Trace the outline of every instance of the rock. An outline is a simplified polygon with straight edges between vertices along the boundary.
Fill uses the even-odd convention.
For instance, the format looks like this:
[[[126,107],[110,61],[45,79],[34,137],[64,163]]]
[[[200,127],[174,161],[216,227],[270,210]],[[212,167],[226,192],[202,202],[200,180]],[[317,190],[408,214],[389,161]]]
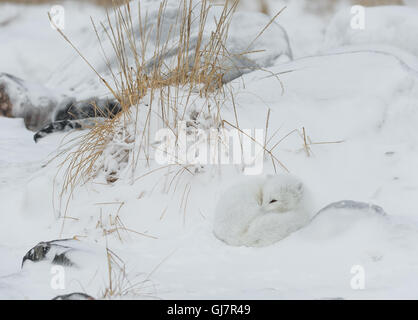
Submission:
[[[103,123],[107,119],[111,119],[121,112],[122,108],[120,104],[116,100],[110,99],[101,99],[93,97],[84,101],[77,101],[71,98],[65,99],[60,104],[57,109],[51,117],[51,122],[41,128],[34,136],[35,142],[49,134],[57,132],[67,132],[76,129],[90,129],[99,123]]]
[[[95,300],[94,298],[86,294],[82,293],[72,293],[70,294],[62,295],[54,297],[52,300]]]
[[[6,91],[6,85],[0,82],[0,115],[3,116],[8,117],[12,117],[12,107],[9,96],[8,95]]]
[[[54,116],[53,117],[53,121],[74,120],[92,118],[99,117],[108,118],[112,118],[123,110],[121,106],[116,100],[107,98],[101,99],[96,97],[92,97],[81,101],[77,101],[73,98],[69,98],[65,99],[60,103]]]
[[[12,75],[5,73],[0,73],[0,115],[7,117],[23,117],[24,113],[23,110],[28,107],[29,109],[33,107],[28,95],[28,91],[24,84],[23,80]]]
[[[319,211],[317,214],[318,215],[326,211],[333,209],[338,209],[351,210],[354,212],[360,212],[373,213],[381,216],[385,216],[387,215],[385,211],[379,206],[373,204],[361,202],[350,200],[343,200],[341,201],[335,202],[328,205]]]
[[[368,258],[371,251],[370,260],[380,259],[381,254],[378,243],[390,243],[390,237],[398,237],[400,231],[396,226],[394,218],[389,215],[380,207],[376,205],[368,203],[350,200],[344,200],[329,204],[317,212],[308,225],[302,230],[300,234],[307,243],[312,242],[321,243],[329,248],[336,247],[346,248],[350,254],[356,255],[360,246],[363,251]],[[350,242],[349,246],[347,242]]]
[[[71,120],[67,120],[55,121],[45,126],[40,130],[35,133],[33,137],[36,143],[41,139],[50,134],[58,132],[64,133],[69,131],[79,129],[77,130],[90,129],[96,125],[104,122],[105,118],[87,118],[89,119]]]
[[[24,257],[22,263],[22,267],[24,266],[26,261],[29,260],[36,263],[42,261],[49,261],[53,264],[65,266],[73,266],[75,265],[68,256],[68,254],[76,249],[70,245],[74,242],[78,240],[67,239],[69,240],[57,240],[46,242],[41,242],[29,251]]]
[[[287,31],[276,22],[271,23],[271,18],[267,15],[256,12],[237,11],[232,15],[228,29],[228,37],[223,45],[226,53],[220,55],[219,59],[213,61],[223,73],[221,79],[224,84],[229,82],[247,73],[272,66],[279,57],[288,61],[294,59]],[[202,41],[200,49],[209,44],[218,25],[213,21],[219,21],[223,11],[223,6],[211,6],[207,8],[208,12],[205,28],[201,29],[200,24],[200,6],[198,0],[191,11],[192,21],[189,27],[190,31],[190,39],[187,49],[190,63],[194,63],[198,41]],[[160,27],[161,37],[154,34],[150,36],[150,48],[166,42],[172,37],[171,41],[179,35],[179,28],[178,21],[184,14],[178,5],[178,1],[169,0],[162,14],[164,21]],[[148,59],[145,68],[150,73],[155,66],[164,63],[172,68],[177,62],[178,44],[168,50],[161,56],[155,57],[153,50],[147,53],[152,58]],[[159,7],[150,2],[146,8],[141,3],[141,11],[148,15],[149,24],[145,26],[146,32],[153,33],[160,13]],[[134,31],[140,22],[137,16],[133,16]],[[116,57],[111,57],[111,61],[117,61]]]
[[[137,14],[132,15],[132,36],[142,39],[141,30],[146,34],[149,41],[148,49],[144,53],[145,66],[139,69],[152,76],[156,66],[164,65],[162,73],[169,73],[177,69],[179,45],[183,40],[180,22],[186,14],[191,14],[188,29],[187,48],[182,44],[181,50],[187,56],[186,60],[193,66],[197,57],[208,51],[222,51],[218,58],[215,54],[213,61],[206,61],[208,57],[203,57],[199,64],[216,65],[213,83],[208,85],[218,86],[220,82],[227,83],[247,73],[273,66],[278,59],[292,60],[293,56],[288,35],[285,29],[265,14],[239,11],[225,19],[230,20],[228,24],[228,35],[219,49],[218,40],[214,40],[214,32],[220,27],[218,23],[225,13],[221,6],[214,6],[208,3],[201,8],[202,3],[198,1],[186,1],[187,7],[178,6],[178,1],[168,0],[163,9],[153,1],[141,1],[141,17]],[[80,124],[72,121],[88,118],[111,118],[122,110],[120,104],[112,99],[103,99],[81,96],[67,97],[69,86],[63,85],[62,94],[52,93],[42,85],[30,83],[4,73],[0,73],[0,115],[12,117],[24,118],[26,127],[34,132],[43,131],[35,137],[35,141],[47,134],[57,131],[80,129]],[[103,73],[103,78],[112,77],[120,70],[120,54],[115,52],[112,40],[105,37],[100,43],[101,48],[109,54],[105,63],[98,65],[97,70]],[[91,92],[97,89],[96,75],[84,82],[76,70],[80,65],[72,64],[70,73],[62,75],[66,78],[72,78]],[[135,54],[130,50],[126,50],[126,60],[135,59]],[[202,12],[207,12],[204,29],[201,24]],[[157,55],[154,48],[165,47]],[[140,1],[135,1],[132,6],[138,6]],[[93,47],[95,52],[99,49],[97,44]],[[80,66],[84,72],[84,60]],[[215,49],[202,49],[208,46]],[[112,16],[109,21],[114,21]],[[63,79],[59,83],[67,81]],[[88,51],[84,54],[89,55]]]
[[[385,237],[394,231],[391,217],[380,207],[373,204],[349,200],[344,200],[327,205],[315,215],[302,233],[307,236],[306,241],[322,241],[331,244],[335,241],[343,241],[348,238],[352,237],[357,245],[361,245],[369,241],[369,245],[372,238],[377,239],[376,241],[386,241]]]
[[[79,300],[93,300],[95,296],[89,296],[87,292],[97,293],[104,292],[108,287],[108,282],[103,280],[109,278],[109,267],[112,272],[112,277],[122,275],[125,269],[123,262],[110,259],[109,255],[114,256],[108,249],[98,244],[72,239],[61,239],[50,241],[44,241],[33,247],[24,257],[22,263],[22,269],[14,273],[0,276],[0,298],[27,299]],[[129,281],[134,281],[134,278],[129,278]]]
[[[38,130],[43,126],[51,121],[51,114],[57,104],[57,98],[46,88],[37,84],[31,83],[9,74],[5,73],[0,73],[0,116],[3,116],[15,118],[24,118],[25,124],[28,129],[34,131]]]

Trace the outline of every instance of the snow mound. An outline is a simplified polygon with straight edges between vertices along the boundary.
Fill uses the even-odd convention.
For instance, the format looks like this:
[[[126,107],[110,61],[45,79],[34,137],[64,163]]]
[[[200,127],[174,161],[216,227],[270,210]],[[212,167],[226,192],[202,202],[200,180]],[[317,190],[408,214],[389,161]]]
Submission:
[[[219,67],[226,71],[222,81],[228,82],[246,73],[271,66],[279,58],[287,61],[293,57],[287,33],[283,27],[276,23],[269,24],[271,19],[266,15],[254,12],[242,12],[238,11],[232,16],[227,38],[225,42],[225,56],[218,60]],[[177,55],[179,51],[180,33],[180,23],[183,13],[178,1],[170,0],[166,2],[162,15],[157,1],[140,1],[141,15],[141,21],[137,15],[138,1],[131,2],[130,6],[135,13],[132,16],[132,29],[137,39],[141,37],[139,30],[142,22],[143,32],[147,34],[147,44],[144,54],[147,69],[152,70],[154,65],[163,59],[165,64],[172,68],[177,62]],[[117,71],[119,67],[118,59],[111,42],[108,38],[105,31],[99,29],[101,44],[96,38],[94,32],[84,35],[88,44],[80,50],[103,77],[111,79],[110,67],[113,71]],[[85,72],[86,68],[85,61],[75,61],[65,72],[55,75],[51,81],[68,87],[72,87],[78,92],[89,90],[97,90],[101,87],[95,75]],[[203,49],[208,44],[217,28],[222,14],[223,6],[209,6],[208,15],[199,46]],[[200,17],[200,2],[195,0],[191,3],[193,10],[190,24],[189,59],[193,64],[195,51],[199,43]],[[127,50],[127,59],[130,65],[135,65],[135,58],[132,52]],[[155,58],[156,49],[160,50],[164,47],[165,54],[161,57]],[[104,61],[101,55],[101,50],[102,45],[108,61]],[[116,23],[116,18],[112,13],[111,18],[112,24]],[[139,40],[136,51],[142,52]],[[161,15],[161,26],[157,29],[160,13]],[[109,33],[110,27],[106,21],[104,25]]]
[[[331,21],[326,31],[325,46],[327,49],[350,45],[360,45],[364,44],[371,45],[385,45],[399,48],[418,56],[418,44],[416,40],[418,36],[418,10],[414,8],[399,6],[382,6],[376,7],[365,8],[365,24],[364,29],[351,28],[351,22],[354,16],[349,7],[337,13]]]
[[[277,64],[268,71],[279,74],[285,90],[283,94],[277,79],[261,71],[252,72],[230,85],[238,91],[235,98],[241,128],[266,128],[267,109],[271,110],[268,138],[279,130],[270,147],[295,128],[305,128],[309,151],[297,133],[286,139],[272,152],[292,172],[303,178],[319,207],[314,207],[312,213],[337,199],[356,199],[380,204],[388,213],[385,217],[377,207],[347,201],[328,206],[308,224],[272,245],[261,248],[227,246],[213,235],[216,199],[223,196],[221,188],[242,173],[230,167],[195,174],[177,166],[166,167],[151,161],[149,167],[138,165],[133,173],[130,165],[142,157],[132,157],[135,143],[130,141],[136,126],[115,134],[97,164],[104,173],[116,172],[118,180],[110,185],[101,176],[75,190],[67,216],[57,196],[64,180],[57,172],[58,160],[41,168],[40,160],[59,145],[64,135],[50,135],[35,145],[20,119],[0,119],[0,202],[5,209],[0,211],[0,251],[2,259],[0,266],[0,297],[45,299],[83,291],[98,299],[109,282],[105,247],[109,248],[126,262],[126,273],[131,281],[140,273],[149,275],[151,295],[164,299],[257,299],[322,298],[367,299],[416,298],[418,285],[418,231],[416,197],[418,186],[416,125],[418,118],[416,104],[418,92],[415,57],[403,59],[396,50],[407,54],[404,50],[392,47],[393,55],[373,52],[367,42],[362,52],[345,52],[301,58],[285,64]],[[51,56],[65,56],[67,44],[51,29],[45,17],[45,28],[24,26],[21,37],[16,28],[24,21],[35,20],[32,10],[27,12],[23,9],[18,23],[8,24],[1,35],[7,45],[2,50],[3,71],[22,76],[24,63],[17,63],[19,55],[14,55],[16,40],[32,49],[21,51],[21,59],[34,68],[32,78],[48,79],[48,70],[56,72],[48,85],[64,88],[76,87],[71,96],[83,93],[88,97],[99,95],[94,84],[100,85],[83,62],[72,63],[77,57],[61,67]],[[21,271],[22,256],[39,241],[57,238],[62,231],[62,238],[82,238],[85,242],[101,245],[98,256],[76,250],[68,252],[68,257],[77,267],[64,266],[69,286],[64,290],[52,290],[51,285],[51,263],[56,255],[36,263],[27,260]],[[322,37],[317,24],[305,14],[287,19],[296,26],[286,25],[298,55],[313,52]],[[69,3],[67,10],[73,21],[65,29],[84,54],[84,43],[91,44],[87,57],[95,66],[100,64],[96,39],[85,37],[90,29],[87,14],[71,15]],[[362,266],[365,272],[365,290],[355,290],[350,286],[352,266]],[[223,118],[235,124],[234,109],[227,104]],[[246,209],[257,207],[257,202],[246,197],[238,204]],[[194,128],[205,127],[201,120],[185,117]],[[265,173],[274,173],[272,165],[265,161]],[[305,35],[297,25],[302,19],[306,24]],[[152,138],[159,127],[153,124],[150,131]],[[149,110],[144,103],[139,119]],[[146,286],[134,296],[142,297]],[[241,183],[238,187],[251,194]],[[43,42],[35,34],[46,36]],[[243,48],[251,39],[244,39]]]
[[[104,248],[94,244],[68,239],[40,243],[29,251],[24,257],[21,271],[4,277],[0,277],[0,299],[10,297],[17,299],[32,299],[38,296],[44,299],[70,300],[80,298],[86,298],[90,296],[79,292],[84,291],[86,286],[89,286],[89,291],[96,297],[104,297],[109,279],[109,271],[113,280],[120,285],[126,281],[121,261],[118,261],[118,257],[113,255]],[[120,288],[119,294],[122,294],[124,289]],[[94,283],[93,288],[90,284]]]
[[[317,244],[323,244],[330,248],[344,247],[344,251],[348,254],[363,255],[371,257],[375,261],[381,260],[384,256],[387,260],[392,260],[396,254],[403,258],[400,261],[405,259],[418,262],[416,253],[413,258],[408,256],[413,252],[417,251],[413,244],[418,238],[418,232],[417,225],[411,220],[405,221],[399,218],[386,214],[382,208],[376,205],[353,201],[342,201],[328,205],[314,217],[309,225],[299,232],[303,239],[311,241]],[[411,263],[405,263],[403,267],[409,267]]]

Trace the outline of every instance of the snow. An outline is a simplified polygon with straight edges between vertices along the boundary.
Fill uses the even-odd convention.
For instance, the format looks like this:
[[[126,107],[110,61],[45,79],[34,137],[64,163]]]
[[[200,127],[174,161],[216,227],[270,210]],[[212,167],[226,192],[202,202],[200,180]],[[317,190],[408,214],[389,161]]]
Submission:
[[[50,299],[57,295],[74,292],[83,292],[100,298],[108,285],[106,247],[121,258],[126,269],[114,275],[127,274],[120,284],[124,289],[133,288],[114,298],[242,299],[341,298],[350,299],[415,298],[418,292],[418,207],[416,202],[418,186],[418,140],[415,133],[418,120],[418,59],[411,39],[415,30],[405,30],[403,24],[390,24],[402,37],[385,37],[385,28],[366,28],[364,42],[350,36],[333,38],[324,31],[340,21],[341,13],[330,23],[303,10],[304,6],[291,3],[278,20],[288,33],[294,56],[294,61],[273,60],[267,71],[251,71],[229,85],[235,96],[240,127],[265,129],[268,109],[270,113],[269,137],[279,128],[269,147],[284,138],[272,153],[311,190],[313,201],[312,215],[330,203],[342,200],[356,200],[381,206],[388,215],[382,216],[361,210],[327,209],[314,218],[310,224],[271,246],[256,248],[228,246],[213,235],[213,219],[218,201],[228,188],[245,178],[235,166],[205,166],[195,174],[180,170],[179,166],[141,165],[132,173],[128,166],[116,169],[121,171],[118,181],[106,184],[104,168],[112,171],[115,165],[109,156],[118,141],[118,136],[109,147],[98,177],[74,190],[66,212],[67,198],[58,196],[63,184],[62,156],[50,162],[56,150],[66,148],[63,142],[85,133],[55,134],[34,143],[31,132],[26,130],[22,119],[0,118],[0,298],[23,299]],[[58,91],[83,96],[99,96],[106,92],[94,75],[50,26],[45,16],[48,6],[22,6],[0,4],[0,23],[17,12],[17,19],[1,27],[0,40],[4,44],[0,56],[0,72],[7,72]],[[22,257],[39,242],[75,237],[93,254],[76,256],[82,269],[65,268],[67,289],[55,291],[51,286],[51,266],[48,262],[30,263],[21,269]],[[103,9],[66,3],[65,8],[69,12],[65,30],[98,66],[102,63],[89,16],[103,16]],[[371,17],[384,26],[388,18],[396,15],[396,21],[410,21],[417,9],[407,7],[390,10],[386,8],[370,9]],[[365,290],[354,290],[350,285],[356,265],[365,271]],[[223,117],[231,123],[236,123],[232,100],[226,98]],[[264,161],[264,174],[275,173],[271,161]],[[310,144],[304,147],[303,128]],[[283,39],[281,29],[277,27],[278,39]],[[332,38],[332,47],[325,41]]]
[[[386,6],[382,7],[365,8],[365,26],[364,30],[351,28],[350,23],[354,16],[349,9],[344,9],[335,15],[327,29],[325,42],[327,47],[331,47],[360,44],[380,44],[393,46],[404,50],[418,56],[418,45],[415,40],[417,36],[418,24],[418,9],[396,6]]]

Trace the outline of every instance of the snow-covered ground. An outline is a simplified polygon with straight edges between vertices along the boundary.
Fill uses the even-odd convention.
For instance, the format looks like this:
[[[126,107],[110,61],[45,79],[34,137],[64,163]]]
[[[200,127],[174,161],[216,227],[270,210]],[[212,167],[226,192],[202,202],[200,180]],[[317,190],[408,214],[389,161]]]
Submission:
[[[298,176],[310,190],[314,201],[313,214],[330,203],[342,200],[352,200],[375,204],[385,209],[386,216],[370,212],[330,209],[319,214],[310,224],[275,244],[261,248],[231,247],[218,240],[212,233],[214,211],[219,198],[229,186],[246,178],[233,166],[206,167],[197,174],[178,173],[179,167],[162,168],[155,163],[149,168],[139,166],[132,177],[122,178],[112,184],[106,184],[101,176],[75,189],[65,217],[59,195],[63,182],[59,159],[48,163],[67,134],[53,134],[35,144],[30,131],[26,130],[22,119],[0,118],[0,298],[50,299],[62,293],[81,292],[100,298],[108,287],[106,246],[123,261],[124,270],[114,269],[113,284],[120,284],[123,298],[165,298],[188,299],[229,298],[237,299],[342,298],[351,299],[400,298],[415,299],[418,295],[418,169],[418,139],[416,133],[418,118],[418,52],[415,44],[418,9],[391,7],[366,10],[366,29],[353,31],[347,22],[350,11],[345,9],[335,16],[317,16],[305,11],[302,1],[270,1],[271,6],[278,10],[287,3],[288,7],[277,20],[288,32],[294,61],[278,59],[267,70],[250,72],[228,84],[234,93],[240,128],[265,128],[267,113],[270,108],[269,136],[279,129],[270,146],[283,139],[273,153],[290,172]],[[0,72],[7,72],[63,93],[81,96],[101,96],[107,93],[93,73],[49,24],[46,13],[50,6],[23,6],[0,4]],[[51,284],[51,265],[47,262],[21,264],[23,256],[39,242],[74,237],[78,238],[89,253],[74,257],[77,268],[66,268],[66,289],[56,291]],[[104,62],[89,18],[105,19],[104,9],[66,2],[66,34],[97,66]],[[235,124],[235,115],[231,101],[226,100],[222,117]],[[365,288],[359,291],[352,285],[358,270],[364,271]],[[271,161],[265,160],[263,173],[275,173]],[[308,138],[309,150],[304,146],[303,129]],[[279,76],[283,89],[274,74]]]

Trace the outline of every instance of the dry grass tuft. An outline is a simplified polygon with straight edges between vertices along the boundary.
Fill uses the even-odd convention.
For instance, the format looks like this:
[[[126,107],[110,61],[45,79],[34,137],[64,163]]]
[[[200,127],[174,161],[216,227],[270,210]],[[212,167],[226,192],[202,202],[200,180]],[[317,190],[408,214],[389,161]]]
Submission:
[[[176,132],[178,122],[185,119],[187,109],[192,100],[191,96],[197,94],[206,101],[206,108],[202,108],[201,113],[212,113],[211,106],[216,110],[217,122],[221,124],[220,109],[225,93],[221,77],[229,70],[222,68],[220,62],[229,56],[224,44],[227,37],[229,24],[238,2],[237,0],[231,5],[225,4],[215,30],[208,39],[204,39],[207,18],[211,6],[207,0],[201,1],[196,7],[192,7],[192,2],[184,0],[179,2],[180,15],[176,20],[176,25],[171,26],[170,31],[175,41],[159,43],[166,1],[161,2],[157,23],[154,27],[158,40],[151,62],[144,60],[151,31],[146,29],[147,21],[142,21],[140,4],[138,10],[139,20],[139,36],[135,33],[133,19],[134,10],[129,3],[117,8],[112,8],[113,16],[107,15],[107,25],[94,26],[99,42],[104,40],[100,38],[98,28],[102,28],[107,38],[111,42],[118,63],[117,74],[110,68],[113,85],[97,74],[120,103],[123,111],[116,117],[96,125],[89,133],[82,137],[78,148],[67,155],[65,162],[67,166],[63,191],[73,190],[76,185],[94,176],[96,162],[109,142],[124,126],[120,126],[121,122],[144,121],[142,137],[137,143],[135,166],[141,154],[148,161],[151,157],[151,150],[149,133],[151,117],[159,119],[161,126]],[[197,11],[199,17],[197,38],[192,39],[190,27],[194,15]],[[135,109],[136,113],[134,118],[132,106],[138,106],[145,96],[150,97],[148,107],[142,106],[142,110]],[[166,64],[166,58],[171,55],[172,64]],[[72,44],[59,29],[66,40]],[[180,100],[183,107],[179,110]],[[130,144],[134,141],[123,141]]]
[[[140,296],[143,298],[156,298],[149,294],[146,291],[150,282],[148,278],[134,282],[131,281],[128,276],[125,263],[118,255],[107,246],[106,247],[107,266],[108,280],[106,286],[101,294],[99,294],[100,299],[122,299],[128,297],[136,296]],[[154,287],[151,284],[150,287]]]
[[[65,1],[59,0],[0,0],[0,3],[14,3],[30,5],[34,5],[50,3],[54,4],[55,3],[62,3]],[[124,0],[73,0],[71,1],[80,2],[88,2],[97,5],[107,7],[117,6],[124,3],[126,1]]]
[[[140,162],[149,165],[154,152],[151,124],[158,121],[158,128],[168,128],[178,137],[178,123],[187,119],[189,110],[197,98],[200,102],[197,117],[210,118],[214,126],[222,126],[221,109],[228,94],[222,81],[223,75],[229,71],[223,62],[227,59],[233,60],[225,45],[231,20],[238,3],[224,4],[220,15],[215,23],[215,30],[210,33],[206,31],[208,15],[212,7],[208,0],[203,0],[196,4],[189,0],[180,0],[177,21],[169,28],[170,40],[162,40],[163,18],[167,3],[163,0],[160,5],[157,22],[150,31],[148,17],[142,15],[140,3],[137,8],[132,8],[130,3],[110,9],[106,24],[93,25],[102,48],[104,41],[110,41],[117,64],[116,73],[111,66],[111,61],[107,60],[110,75],[108,80],[104,79],[65,35],[61,30],[57,30],[64,38],[81,56],[119,102],[123,111],[112,119],[99,122],[86,134],[70,141],[72,145],[68,147],[60,154],[66,156],[60,167],[64,172],[64,180],[59,200],[60,212],[64,211],[62,231],[63,231],[69,204],[75,187],[85,183],[101,172],[105,172],[107,183],[112,183],[119,179],[117,172],[104,170],[103,164],[104,154],[112,143],[123,147],[116,152],[118,156],[117,161],[131,166],[132,182],[138,180],[134,177],[135,169]],[[145,59],[152,30],[152,36],[157,37],[154,52],[150,61]],[[173,181],[184,173],[193,174],[188,165],[178,164],[179,170],[174,173]],[[197,32],[192,34],[191,23],[197,23]],[[139,25],[134,23],[134,12],[138,15]],[[103,52],[106,60],[110,52]],[[167,56],[171,60],[167,64]]]
[[[175,22],[169,28],[169,37],[162,37],[163,21],[167,1],[163,0],[160,5],[156,24],[150,30],[147,16],[142,14],[140,2],[136,9],[128,2],[123,6],[111,8],[107,15],[107,21],[98,25],[92,22],[109,69],[107,80],[103,78],[61,30],[57,30],[97,75],[121,105],[123,111],[112,119],[98,122],[88,133],[70,141],[72,145],[63,150],[64,160],[61,164],[61,168],[64,172],[64,180],[59,200],[60,212],[64,211],[62,230],[63,231],[69,204],[76,186],[81,185],[95,177],[100,173],[104,173],[108,184],[119,180],[118,170],[108,169],[104,163],[109,156],[109,150],[116,149],[111,155],[125,172],[130,168],[132,184],[142,177],[134,177],[138,163],[143,164],[145,169],[149,166],[156,148],[153,142],[154,127],[169,129],[178,139],[179,123],[186,120],[202,119],[208,122],[210,127],[219,130],[220,137],[224,129],[235,129],[244,134],[239,125],[226,122],[222,119],[221,110],[226,102],[231,100],[237,117],[236,107],[233,94],[223,82],[224,75],[233,69],[239,68],[232,62],[244,57],[252,52],[243,52],[232,54],[225,48],[230,24],[239,0],[223,4],[210,32],[206,31],[210,9],[214,7],[209,0],[203,0],[194,4],[191,0],[179,0],[178,13]],[[192,165],[179,163],[155,169],[151,168],[144,176],[163,169],[167,169],[172,177],[167,189],[174,187],[174,193],[183,174],[193,175],[199,170]],[[285,167],[264,143],[263,148],[266,155],[270,157],[274,166]],[[110,42],[117,64],[116,68],[110,66],[116,62],[108,60],[110,53],[104,51],[104,41]],[[145,59],[151,35],[156,38],[151,59]],[[183,211],[186,211],[190,188],[182,201]],[[192,32],[191,24],[197,25],[197,32]],[[257,38],[268,28],[271,22],[260,33]],[[197,111],[194,101],[199,100]],[[167,25],[163,31],[167,32]],[[178,170],[171,169],[178,166]]]

